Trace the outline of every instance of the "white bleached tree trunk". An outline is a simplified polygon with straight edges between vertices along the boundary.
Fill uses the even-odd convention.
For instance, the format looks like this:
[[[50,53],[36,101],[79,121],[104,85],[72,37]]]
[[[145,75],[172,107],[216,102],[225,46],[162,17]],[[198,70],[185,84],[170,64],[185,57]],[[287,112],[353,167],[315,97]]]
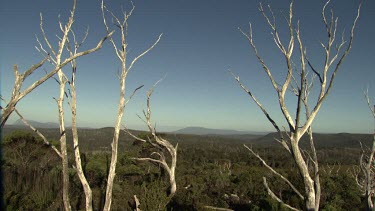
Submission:
[[[119,80],[120,84],[119,95],[117,118],[115,124],[114,133],[112,142],[111,147],[111,158],[109,170],[107,179],[106,194],[105,202],[103,210],[108,211],[111,209],[112,199],[113,186],[114,180],[116,173],[116,168],[118,152],[118,142],[120,133],[121,125],[122,118],[124,114],[126,104],[127,104],[133,95],[131,95],[127,101],[125,97],[126,89],[126,79],[129,72],[132,68],[136,61],[147,53],[156,46],[156,44],[160,41],[161,35],[157,39],[154,44],[142,53],[134,58],[128,66],[127,59],[127,44],[128,20],[132,13],[135,7],[133,5],[132,9],[128,12],[125,11],[123,15],[123,19],[120,19],[106,7],[103,0],[102,1],[101,7],[102,11],[102,15],[105,28],[109,33],[109,27],[106,20],[106,12],[110,15],[113,20],[115,26],[120,30],[121,36],[120,44],[119,45],[111,38],[109,39],[112,44],[114,50],[116,55],[119,60],[121,65],[121,69],[119,75]],[[132,93],[134,94],[141,86]]]
[[[359,170],[355,174],[355,178],[359,188],[362,192],[366,199],[366,210],[375,210],[374,204],[375,196],[375,162],[374,158],[375,152],[375,124],[374,129],[372,146],[370,150],[369,155],[365,155],[365,151],[361,143],[362,153],[359,162]],[[371,104],[370,98],[367,91],[365,94],[365,96],[368,106],[373,117],[375,123],[375,105]]]
[[[13,91],[11,102],[16,102],[12,104],[8,104],[9,110],[14,110],[14,107],[19,100],[49,78],[53,77],[57,73],[58,78],[55,78],[59,85],[59,91],[58,98],[55,98],[58,109],[58,115],[60,130],[60,157],[62,158],[63,184],[63,202],[65,210],[71,210],[69,195],[69,177],[68,158],[66,140],[66,133],[64,111],[64,103],[65,97],[68,97],[67,92],[65,91],[67,83],[74,86],[67,78],[62,69],[64,67],[68,64],[75,64],[77,58],[89,54],[98,50],[101,48],[105,40],[109,38],[112,34],[112,32],[108,34],[98,42],[97,46],[88,50],[80,52],[77,51],[78,47],[77,45],[72,52],[70,46],[70,39],[75,41],[75,35],[72,29],[76,7],[76,0],[73,0],[73,6],[69,16],[68,21],[64,24],[59,20],[59,24],[62,35],[57,37],[60,39],[56,50],[49,40],[43,28],[43,16],[41,15],[40,29],[41,29],[43,39],[41,41],[37,38],[39,45],[37,49],[41,54],[45,56],[45,61],[47,61],[53,65],[53,70],[23,91],[19,93],[20,87],[27,76],[42,65],[38,65],[22,74],[18,74],[18,71],[15,70],[16,81],[15,84],[15,88],[18,92]],[[67,56],[64,60],[65,54]],[[74,107],[75,105],[75,98],[74,100]],[[78,166],[79,169],[80,162]]]
[[[304,186],[304,190],[298,190],[289,180],[274,169],[254,151],[250,147],[245,146],[251,153],[262,162],[265,167],[289,185],[289,186],[304,202],[306,210],[319,210],[321,189],[320,185],[318,161],[314,144],[311,126],[323,103],[332,89],[335,77],[339,70],[342,63],[350,51],[352,46],[354,36],[354,32],[360,12],[361,2],[359,5],[358,10],[350,31],[350,37],[348,42],[343,40],[336,42],[336,34],[338,19],[333,17],[333,10],[331,12],[329,21],[326,16],[326,9],[329,5],[330,1],[326,2],[322,10],[322,14],[323,22],[326,28],[327,36],[326,43],[321,43],[325,57],[324,65],[319,69],[311,63],[307,56],[306,48],[300,33],[300,25],[299,21],[295,22],[293,18],[293,1],[291,1],[289,8],[289,14],[286,20],[289,34],[287,43],[282,42],[276,22],[276,18],[270,6],[265,11],[261,2],[259,9],[271,31],[273,36],[273,40],[280,51],[286,62],[285,66],[286,76],[282,83],[277,82],[273,74],[274,74],[260,55],[257,47],[253,39],[253,35],[251,23],[248,34],[241,29],[241,33],[246,37],[258,60],[277,94],[280,110],[287,124],[288,128],[283,132],[265,108],[250,90],[245,87],[240,80],[240,78],[232,73],[235,79],[243,90],[250,96],[279,134],[280,138],[277,140],[292,157],[296,165]],[[298,209],[283,202],[282,199],[275,194],[268,185],[266,178],[264,176],[263,180],[268,193],[271,197],[292,210],[298,210]],[[310,151],[307,156],[298,145],[303,135],[308,135],[310,142]],[[286,94],[288,90],[295,94],[296,98],[294,109],[290,110],[286,105]],[[318,96],[315,102],[309,101],[309,94],[313,87],[317,87]],[[309,168],[308,161],[313,162],[313,168]],[[318,80],[318,86],[313,82],[316,77]],[[298,61],[292,60],[298,57]],[[298,55],[293,54],[296,50]]]
[[[74,167],[77,173],[79,179],[83,188],[85,196],[85,207],[86,211],[93,211],[92,202],[93,202],[92,195],[92,191],[90,186],[83,171],[80,153],[80,149],[78,132],[77,123],[77,94],[76,89],[75,82],[77,67],[77,63],[76,59],[71,61],[71,65],[72,69],[71,78],[68,82],[69,86],[69,96],[67,93],[68,103],[70,108],[72,121],[72,126],[71,126],[73,142],[73,146],[75,161],[75,165]],[[73,40],[73,44],[69,41],[66,48],[70,55],[71,56],[77,53],[79,47],[83,44],[87,37],[88,31],[86,33],[81,43],[76,42],[76,36],[72,30]],[[63,76],[67,79],[66,75]]]
[[[172,198],[175,194],[177,190],[175,170],[176,170],[177,161],[177,157],[178,143],[174,146],[167,140],[158,135],[155,128],[152,126],[151,119],[151,108],[150,99],[155,87],[160,81],[160,80],[147,92],[147,111],[143,111],[145,119],[144,121],[147,125],[148,129],[152,136],[152,138],[146,140],[133,135],[130,131],[125,128],[125,131],[134,138],[139,141],[143,142],[147,142],[149,143],[158,150],[151,153],[150,157],[140,158],[134,158],[135,160],[142,161],[148,161],[160,165],[168,173],[170,186],[169,193],[169,197]],[[170,159],[170,163],[168,164],[166,157],[164,153],[164,148],[168,152]]]

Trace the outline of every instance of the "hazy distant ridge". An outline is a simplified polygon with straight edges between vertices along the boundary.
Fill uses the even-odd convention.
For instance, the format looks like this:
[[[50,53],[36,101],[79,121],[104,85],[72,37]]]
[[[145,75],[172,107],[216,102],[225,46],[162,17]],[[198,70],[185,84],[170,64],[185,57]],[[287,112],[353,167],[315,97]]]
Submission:
[[[203,135],[236,135],[253,134],[257,134],[257,132],[243,131],[232,130],[222,129],[213,129],[201,127],[188,127],[181,129],[173,132],[173,133],[180,134],[184,134]]]
[[[36,128],[59,128],[59,124],[58,123],[48,122],[44,123],[32,120],[27,120],[30,124]],[[21,127],[26,126],[21,119],[19,119],[12,124],[14,126],[19,126]]]

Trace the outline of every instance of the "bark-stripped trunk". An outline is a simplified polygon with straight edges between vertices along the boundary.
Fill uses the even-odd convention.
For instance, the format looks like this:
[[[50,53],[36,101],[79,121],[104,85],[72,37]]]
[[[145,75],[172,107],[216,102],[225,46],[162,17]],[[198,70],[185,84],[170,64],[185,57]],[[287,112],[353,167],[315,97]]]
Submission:
[[[32,86],[31,86],[27,89],[25,91],[21,92],[21,88],[25,79],[37,69],[41,67],[47,60],[46,58],[37,64],[31,66],[28,70],[21,74],[19,72],[17,64],[13,66],[14,75],[15,79],[13,88],[11,98],[9,102],[5,107],[5,108],[0,109],[2,110],[1,119],[1,128],[3,128],[6,122],[14,110],[18,102],[26,95],[33,90]],[[41,83],[45,81],[40,81],[44,78],[41,78],[39,83]],[[45,77],[44,77],[46,81],[49,78]]]
[[[314,184],[314,180],[311,178],[308,167],[301,153],[300,149],[298,145],[299,141],[297,138],[297,134],[293,134],[291,137],[291,146],[293,157],[303,181],[305,189],[305,205],[306,209],[310,211],[314,210],[318,210],[318,208],[316,205],[316,196]]]
[[[120,83],[120,97],[118,109],[118,114],[114,131],[114,134],[111,146],[112,147],[112,151],[110,167],[109,169],[107,182],[106,195],[106,199],[105,203],[104,208],[105,211],[109,211],[111,207],[112,200],[113,184],[116,173],[115,174],[117,161],[118,151],[118,139],[119,139],[121,123],[123,114],[124,114],[125,98],[125,78],[122,78],[121,82]],[[125,72],[123,72],[124,76]]]
[[[373,210],[375,211],[375,176],[374,172],[375,160],[374,162],[375,154],[375,124],[374,126],[373,138],[372,147],[370,153],[367,160],[365,159],[364,158],[365,151],[363,148],[361,143],[362,153],[362,154],[360,158],[360,163],[359,163],[363,178],[361,181],[358,181],[358,176],[360,173],[357,174],[356,179],[357,183],[364,193],[367,202],[366,207],[367,205],[366,210]],[[371,103],[371,101],[367,90],[364,94],[370,111],[373,117],[375,123],[375,105]]]
[[[311,127],[310,127],[308,131],[309,138],[310,142],[310,146],[312,154],[313,164],[314,168],[313,172],[313,176],[315,191],[315,210],[318,210],[320,205],[321,191],[320,178],[319,167],[319,163],[317,157],[316,151],[314,143],[313,135]]]
[[[126,102],[125,98],[126,78],[128,71],[126,64],[127,64],[127,45],[126,41],[127,29],[127,18],[131,15],[134,5],[129,14],[124,13],[124,21],[120,22],[118,18],[111,12],[112,17],[116,19],[119,28],[121,32],[121,49],[118,50],[116,45],[113,39],[111,37],[110,39],[117,56],[121,63],[121,75],[119,76],[120,86],[120,100],[119,98],[117,117],[115,124],[113,139],[111,145],[111,160],[109,169],[108,173],[106,191],[105,202],[103,210],[108,211],[111,209],[113,188],[114,179],[116,174],[116,168],[118,153],[118,139],[119,141],[121,123],[125,108]],[[106,8],[104,4],[104,0],[102,0],[101,6],[103,19],[106,30],[109,32],[109,28],[106,22],[104,11]]]
[[[365,196],[367,199],[367,206],[368,210],[373,210],[375,211],[374,201],[372,200],[375,200],[374,193],[375,195],[374,185],[375,187],[375,180],[374,169],[375,161],[374,163],[375,145],[375,128],[374,130],[372,147],[370,155],[368,162],[366,166],[366,184],[366,189]],[[375,121],[375,104],[372,112]],[[369,106],[371,110],[371,106],[369,104]]]
[[[352,46],[356,24],[360,14],[361,4],[360,2],[356,15],[350,31],[350,39],[348,43],[343,40],[337,44],[337,48],[333,50],[336,36],[337,20],[333,15],[332,10],[330,16],[331,20],[328,21],[326,17],[326,8],[330,1],[328,0],[322,10],[322,16],[327,34],[327,42],[322,44],[325,55],[324,67],[320,71],[314,67],[307,57],[306,48],[301,38],[299,21],[295,25],[293,21],[293,7],[294,1],[290,1],[289,10],[289,16],[286,20],[289,32],[289,42],[285,44],[280,37],[279,31],[277,27],[275,16],[270,6],[266,12],[260,2],[259,9],[270,28],[275,44],[281,52],[286,62],[286,75],[283,83],[278,83],[275,79],[271,70],[260,55],[258,49],[253,40],[252,25],[249,23],[249,34],[240,29],[241,33],[246,37],[258,60],[277,94],[281,112],[288,126],[289,131],[285,131],[289,139],[286,140],[280,128],[254,94],[241,83],[239,77],[232,73],[235,79],[244,91],[250,96],[279,134],[280,138],[278,141],[291,155],[295,162],[304,185],[304,194],[301,194],[291,182],[266,163],[261,157],[250,148],[245,145],[246,148],[255,156],[274,174],[287,183],[290,187],[305,203],[305,210],[319,210],[321,192],[318,161],[313,139],[311,126],[324,101],[330,92],[334,82],[335,77],[343,61],[350,51]],[[299,146],[299,141],[304,134],[308,134],[310,139],[310,148],[312,155],[304,157]],[[310,112],[308,97],[313,86],[315,77],[319,79],[320,87],[319,85],[317,100],[310,104],[314,106]],[[289,89],[297,98],[295,109],[295,115],[293,116],[287,106],[285,96]],[[274,199],[290,209],[294,210],[298,209],[287,204],[271,190],[264,176],[264,184],[269,195]],[[297,68],[292,60],[295,56],[292,56],[295,46],[297,42],[298,48],[300,68]],[[307,64],[314,74],[309,80],[308,75]],[[307,164],[308,160],[312,160],[313,166],[311,173]],[[303,111],[305,109],[305,117],[302,117]],[[346,49],[342,52],[341,51],[346,45]]]
[[[367,172],[367,186],[368,188],[366,190],[367,206],[369,210],[375,210],[374,203],[374,187],[375,180],[373,172],[373,167],[374,163],[373,158],[372,158],[369,163],[368,168],[369,169]],[[372,150],[372,156],[375,151],[375,135],[374,133],[374,138]]]
[[[175,194],[177,190],[176,180],[175,177],[175,173],[177,162],[177,157],[178,143],[174,146],[167,140],[162,137],[157,135],[156,131],[151,122],[151,106],[150,99],[155,87],[161,80],[158,80],[154,85],[147,93],[147,113],[145,110],[143,111],[145,119],[145,123],[146,123],[150,133],[153,137],[146,140],[138,137],[132,134],[129,130],[125,129],[127,133],[137,140],[145,143],[147,142],[158,150],[151,153],[150,157],[138,158],[133,158],[140,161],[148,161],[161,166],[168,173],[170,186],[169,191],[168,197],[172,198]],[[169,154],[171,161],[168,165],[163,149],[165,149]],[[153,158],[152,155],[157,156],[157,158]]]
[[[75,63],[77,58],[89,54],[98,50],[101,48],[105,40],[109,38],[114,33],[109,31],[107,35],[99,41],[96,47],[81,52],[77,52],[78,47],[83,43],[86,37],[83,40],[79,45],[74,45],[74,53],[69,46],[69,39],[70,33],[72,37],[70,40],[77,41],[74,33],[71,29],[74,21],[74,17],[76,6],[76,0],[73,0],[73,6],[67,23],[58,22],[62,35],[56,35],[59,39],[57,48],[54,48],[52,44],[49,40],[43,28],[43,17],[40,13],[40,28],[42,35],[42,40],[44,44],[37,37],[37,41],[40,46],[35,48],[44,56],[44,59],[39,63],[32,66],[27,70],[20,74],[17,65],[14,65],[14,70],[15,80],[11,98],[5,108],[2,108],[1,123],[1,128],[3,128],[6,122],[20,100],[44,82],[58,73],[59,92],[59,96],[56,100],[58,107],[58,114],[60,129],[60,153],[56,148],[52,147],[58,155],[62,158],[63,176],[63,202],[65,210],[71,210],[69,199],[69,175],[65,125],[64,114],[64,97],[68,95],[65,91],[65,86],[68,80],[62,70],[63,67],[70,63]],[[74,147],[77,168],[77,173],[81,181],[86,197],[86,210],[92,210],[92,195],[91,190],[87,181],[83,174],[79,153],[78,137],[76,125],[76,96],[74,82],[72,82],[74,91],[71,106],[72,104],[72,126]],[[25,79],[44,64],[47,61],[54,65],[54,68],[22,91],[21,88]],[[62,59],[66,47],[70,56],[64,59]],[[44,138],[45,143],[49,145],[49,142]],[[44,137],[35,129],[39,136]],[[6,100],[1,98],[4,102]],[[87,36],[88,32],[84,35]]]
[[[170,195],[172,198],[175,194],[177,190],[177,188],[175,176],[175,171],[177,159],[177,151],[175,151],[174,156],[172,158],[172,163],[169,174],[170,180],[170,186],[171,186],[170,191]]]
[[[120,29],[121,37],[121,44],[118,48],[113,39],[111,37],[110,40],[115,51],[116,55],[121,63],[121,73],[119,77],[120,83],[120,97],[118,105],[117,119],[115,123],[114,133],[113,138],[111,145],[111,159],[110,166],[107,179],[106,194],[105,202],[103,210],[108,211],[111,209],[112,199],[113,186],[114,180],[116,173],[116,168],[118,153],[118,142],[120,134],[121,124],[122,118],[124,114],[125,107],[127,103],[139,88],[134,91],[133,95],[130,96],[128,100],[125,99],[126,83],[126,79],[127,75],[136,61],[152,49],[156,45],[160,38],[149,48],[145,51],[133,59],[129,66],[127,66],[127,41],[126,39],[127,35],[128,23],[128,19],[131,15],[135,7],[134,8],[134,4],[132,8],[129,12],[123,12],[123,20],[121,21],[110,11],[106,7],[103,0],[102,1],[101,6],[102,14],[104,25],[109,34],[109,28],[106,21],[105,14],[106,10],[112,17],[114,21],[116,26]]]
[[[15,100],[13,100],[9,103],[8,103],[4,109],[0,109],[2,110],[1,122],[1,126],[0,128],[4,128],[5,124],[10,116],[14,110],[15,107],[17,103]]]
[[[18,66],[16,65],[14,65],[14,70],[15,80],[11,98],[10,102],[4,107],[6,108],[2,108],[1,121],[1,128],[3,128],[6,122],[14,110],[17,103],[21,98],[20,93],[21,87],[23,83],[24,78],[23,76],[18,74]]]
[[[85,195],[85,205],[86,211],[91,211],[93,210],[92,205],[92,191],[88,182],[84,174],[81,162],[81,158],[80,154],[79,143],[77,128],[76,115],[76,98],[75,79],[74,81],[75,73],[75,64],[73,67],[73,75],[72,80],[70,85],[71,89],[71,100],[70,104],[72,115],[72,128],[73,144],[75,157],[76,171],[81,183],[82,184]]]
[[[359,168],[358,172],[353,172],[356,174],[352,176],[354,176],[358,186],[366,200],[366,210],[371,210],[375,209],[373,199],[375,191],[374,189],[375,185],[374,164],[375,142],[375,132],[374,134],[373,141],[371,150],[370,154],[367,159],[363,158],[368,156],[365,155],[365,149],[364,151],[363,147],[361,143],[362,153],[359,160]],[[375,112],[374,114],[374,120],[375,118]]]
[[[156,158],[149,157],[137,158],[132,158],[141,161],[148,161],[161,166],[168,174],[169,178],[169,182],[170,184],[168,197],[172,198],[175,194],[177,190],[176,180],[175,177],[176,177],[175,173],[177,162],[177,156],[178,144],[174,147],[170,142],[156,135],[155,131],[151,127],[149,127],[154,140],[153,141],[149,140],[145,140],[138,137],[132,134],[130,131],[126,130],[127,133],[137,140],[144,142],[148,142],[153,146],[161,150],[159,151],[155,151],[150,155],[156,155],[158,156],[157,160]],[[165,158],[165,154],[163,153],[161,149],[166,149],[168,152],[170,156],[171,162],[172,163],[168,164]],[[150,116],[146,115],[147,120],[147,124],[150,126],[150,119],[149,121]]]
[[[59,116],[60,134],[60,150],[62,157],[62,162],[63,184],[63,201],[65,210],[70,211],[71,207],[69,197],[69,185],[70,187],[69,179],[68,158],[67,151],[66,136],[65,125],[64,114],[64,110],[63,106],[65,94],[65,87],[66,81],[60,69],[58,73],[60,86],[59,98],[57,100]]]
[[[171,156],[171,163],[170,168],[168,172],[170,180],[170,195],[168,196],[172,197],[174,196],[177,190],[176,180],[175,169],[176,171],[177,159],[177,155],[178,145],[175,146],[177,147],[172,147],[174,146],[170,144],[171,147],[170,148],[169,152]]]

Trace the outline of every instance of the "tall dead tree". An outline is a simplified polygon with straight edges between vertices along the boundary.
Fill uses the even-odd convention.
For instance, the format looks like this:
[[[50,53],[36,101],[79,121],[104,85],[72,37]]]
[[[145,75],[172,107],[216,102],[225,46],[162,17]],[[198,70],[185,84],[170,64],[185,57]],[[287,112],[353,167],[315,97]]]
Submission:
[[[104,25],[108,33],[109,31],[109,27],[106,20],[106,13],[108,13],[111,17],[115,26],[120,30],[121,35],[121,39],[118,45],[111,36],[109,39],[112,44],[114,50],[116,55],[120,62],[121,67],[121,71],[119,74],[120,89],[119,91],[120,97],[118,105],[117,119],[115,123],[115,126],[113,138],[111,146],[111,159],[110,166],[108,174],[106,192],[106,197],[104,206],[104,210],[109,211],[111,207],[112,200],[112,196],[113,184],[115,176],[118,152],[118,141],[120,133],[121,125],[122,118],[124,114],[124,110],[126,105],[134,94],[140,87],[138,87],[128,99],[125,98],[126,88],[126,79],[128,74],[137,60],[153,49],[160,40],[162,35],[160,35],[153,45],[136,57],[128,64],[127,60],[128,58],[128,45],[127,41],[128,25],[128,20],[135,8],[134,4],[129,12],[124,11],[123,15],[123,19],[119,19],[115,14],[106,7],[103,0],[102,1],[101,8]]]
[[[23,73],[19,73],[18,66],[14,64],[14,72],[15,80],[11,98],[5,108],[2,108],[1,127],[5,127],[4,126],[9,117],[16,108],[17,103],[24,97],[40,85],[57,73],[59,78],[60,89],[59,96],[56,100],[58,104],[60,129],[60,151],[54,149],[62,159],[63,171],[63,202],[65,210],[71,210],[69,198],[69,183],[68,162],[66,146],[66,138],[63,108],[63,104],[65,92],[65,85],[67,81],[62,73],[61,69],[74,60],[82,56],[89,54],[98,50],[102,47],[104,41],[112,35],[110,33],[98,42],[97,46],[85,51],[72,53],[66,58],[64,58],[64,51],[68,42],[72,32],[72,28],[76,6],[76,0],[74,0],[72,9],[69,16],[68,21],[64,24],[59,20],[59,24],[62,35],[58,36],[59,40],[57,48],[50,42],[43,28],[43,17],[40,13],[40,28],[42,35],[42,40],[37,39],[39,46],[35,48],[44,56],[44,59],[39,63],[31,67]],[[33,73],[42,66],[46,62],[53,64],[53,69],[45,75],[33,83],[28,87],[22,90],[21,89],[25,80]],[[44,139],[47,144],[49,144],[49,142]],[[20,114],[18,115],[22,118]]]
[[[157,134],[155,127],[152,126],[151,119],[151,111],[150,98],[154,91],[155,87],[160,81],[160,80],[147,92],[147,111],[143,111],[144,116],[145,120],[144,120],[152,137],[146,140],[134,135],[128,130],[125,127],[125,131],[130,135],[137,140],[142,142],[151,144],[156,150],[150,154],[150,157],[138,158],[134,158],[135,160],[142,161],[148,161],[155,164],[159,165],[168,173],[170,186],[169,193],[168,197],[172,198],[175,195],[177,188],[175,176],[175,172],[177,163],[177,155],[178,143],[174,146],[167,140]],[[164,151],[168,152],[170,159],[170,164],[168,164]]]
[[[366,199],[367,210],[373,210],[374,208],[375,192],[375,162],[374,158],[375,152],[375,126],[374,124],[374,129],[372,146],[368,155],[366,155],[366,151],[361,144],[362,149],[362,153],[360,157],[359,164],[360,168],[358,172],[356,172],[355,178],[358,185]],[[365,94],[365,96],[368,106],[373,117],[375,123],[375,105],[371,104],[370,98],[367,91]]]
[[[69,85],[69,96],[67,93],[68,99],[68,103],[70,108],[72,121],[72,125],[71,127],[72,131],[73,145],[75,161],[75,165],[74,167],[76,171],[84,191],[85,197],[85,207],[86,211],[93,211],[92,202],[92,191],[84,173],[82,166],[80,151],[79,138],[78,134],[77,121],[77,95],[75,83],[77,68],[77,60],[75,59],[71,61],[71,66],[72,70],[70,79],[66,76],[64,72],[61,72]],[[77,41],[75,33],[72,30],[72,41],[68,41],[66,48],[70,55],[73,55],[77,53],[79,47],[83,44],[86,39],[88,34],[88,29],[85,35],[81,42]]]
[[[259,9],[272,33],[273,40],[280,51],[286,62],[286,76],[282,83],[277,82],[271,70],[261,56],[253,39],[252,26],[250,22],[249,32],[247,33],[240,29],[241,33],[246,37],[258,60],[277,94],[280,109],[289,129],[281,130],[279,124],[275,122],[264,106],[260,102],[251,91],[244,86],[239,77],[232,73],[235,79],[241,87],[251,98],[261,110],[268,120],[276,130],[281,138],[276,139],[291,156],[296,164],[299,173],[303,182],[304,190],[300,190],[295,186],[285,177],[273,168],[253,150],[249,146],[244,146],[256,157],[273,173],[278,177],[287,183],[290,187],[304,202],[306,210],[318,210],[320,202],[320,190],[319,169],[318,162],[314,145],[311,126],[323,103],[329,94],[333,86],[335,78],[344,60],[351,49],[354,37],[354,31],[360,14],[361,2],[359,5],[356,16],[351,28],[349,41],[347,43],[343,38],[338,42],[336,42],[336,34],[338,19],[334,17],[332,9],[327,20],[326,10],[330,2],[326,2],[322,10],[322,18],[326,29],[327,37],[326,43],[321,42],[325,58],[323,67],[314,66],[307,56],[305,44],[302,40],[300,32],[300,25],[299,21],[295,22],[293,18],[293,1],[291,1],[289,8],[289,15],[285,18],[288,27],[287,29],[289,36],[286,44],[281,41],[279,30],[276,23],[276,18],[269,4],[266,12],[260,2]],[[264,177],[263,181],[269,195],[274,199],[291,209],[298,210],[297,208],[287,204],[270,189],[266,177]],[[303,152],[299,145],[301,139],[305,134],[309,135],[311,148],[310,153],[306,154]],[[291,110],[286,105],[286,94],[288,90],[296,95],[295,107]],[[308,100],[311,89],[317,87],[318,96],[314,102]],[[314,78],[317,78],[319,86],[313,86]],[[309,168],[308,161],[312,161],[314,168]],[[292,54],[297,47],[297,56]],[[292,58],[299,58],[293,62]]]
[[[42,31],[43,40],[48,47],[48,50],[45,49],[37,37],[37,39],[40,47],[36,47],[38,51],[42,53],[45,57],[38,63],[33,65],[23,73],[20,73],[17,65],[14,65],[13,69],[15,78],[13,87],[12,94],[6,106],[1,108],[2,111],[0,127],[3,128],[6,122],[10,116],[13,112],[18,102],[27,95],[40,85],[52,77],[61,69],[71,62],[72,60],[99,50],[102,46],[103,42],[110,36],[109,34],[99,41],[96,47],[80,52],[78,52],[64,59],[61,58],[65,47],[66,42],[74,20],[74,15],[76,0],[74,0],[73,7],[69,21],[64,25],[59,25],[63,35],[60,39],[56,51],[53,47],[52,43],[50,43],[47,37],[43,28],[43,23],[42,14],[40,14],[41,20],[40,25],[41,33]],[[34,82],[26,88],[22,89],[23,84],[26,79],[37,70],[45,64],[45,62],[51,62],[54,64],[54,68],[46,74]],[[57,64],[57,59],[59,60]]]
[[[57,72],[58,79],[54,78],[59,84],[59,97],[55,99],[57,103],[59,116],[60,136],[60,154],[62,159],[63,183],[63,201],[65,210],[71,210],[71,207],[69,197],[69,189],[70,183],[69,183],[68,160],[66,139],[66,135],[64,111],[64,100],[67,95],[66,88],[66,84],[68,83],[72,89],[73,96],[71,106],[74,119],[75,115],[75,97],[74,80],[76,59],[81,56],[91,53],[98,50],[102,47],[103,42],[111,36],[113,32],[109,32],[104,38],[100,40],[96,47],[82,52],[78,52],[78,48],[82,43],[78,46],[76,42],[75,34],[72,28],[76,7],[76,0],[74,0],[72,9],[69,16],[68,21],[64,24],[59,20],[59,24],[62,35],[61,36],[57,35],[59,42],[56,50],[48,38],[43,27],[43,16],[41,15],[40,27],[42,34],[43,40],[41,41],[37,38],[39,45],[37,49],[41,54],[45,56],[45,60],[52,64],[54,69],[31,86],[22,92],[24,95],[18,93],[19,95],[12,93],[12,100],[16,103],[14,104],[7,104],[14,107],[9,109],[14,110],[15,104],[24,96],[50,77],[54,77]],[[72,64],[73,68],[73,78],[70,82],[63,71],[62,68],[68,64]],[[25,78],[23,74],[16,74],[16,83],[21,86]],[[77,170],[78,173],[82,170],[81,163],[76,162]],[[70,46],[71,42],[70,40],[73,40],[75,47]],[[88,203],[92,203],[90,198]],[[76,134],[73,130],[73,135],[77,135]],[[86,32],[85,37],[86,38],[88,32]],[[63,59],[66,54],[67,58]],[[76,148],[75,151],[80,150]],[[86,190],[84,185],[85,194]],[[31,73],[24,75],[30,75]]]

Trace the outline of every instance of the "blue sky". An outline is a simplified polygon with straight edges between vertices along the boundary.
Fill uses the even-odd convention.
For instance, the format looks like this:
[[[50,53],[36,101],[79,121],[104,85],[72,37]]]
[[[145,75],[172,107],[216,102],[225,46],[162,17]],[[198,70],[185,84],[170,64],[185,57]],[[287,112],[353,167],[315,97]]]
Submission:
[[[244,84],[251,89],[280,125],[284,124],[275,93],[255,57],[247,41],[239,31],[238,26],[247,31],[249,21],[253,24],[254,41],[264,59],[274,72],[276,78],[281,79],[285,70],[285,63],[272,39],[269,28],[258,10],[258,1],[240,0],[204,0],[156,0],[152,1],[134,0],[135,10],[129,21],[129,55],[132,59],[154,42],[159,34],[163,33],[162,41],[136,64],[127,79],[127,95],[140,85],[146,85],[128,104],[123,122],[132,128],[140,128],[143,124],[136,115],[141,115],[146,103],[146,92],[154,83],[166,74],[166,78],[158,85],[152,99],[153,120],[160,130],[173,130],[188,126],[194,126],[251,131],[272,131],[273,129],[262,113],[237,84],[227,70],[230,69],[239,75]],[[375,101],[375,59],[374,24],[370,21],[375,19],[375,1],[365,0],[359,21],[352,50],[342,66],[331,94],[323,106],[314,123],[315,132],[342,132],[371,133],[375,125],[363,96],[363,90],[369,86],[370,97]],[[0,4],[0,24],[1,28],[0,43],[1,94],[8,100],[14,80],[12,66],[17,63],[21,70],[25,70],[31,65],[40,61],[43,57],[34,49],[37,44],[35,35],[41,36],[39,28],[39,13],[43,13],[45,30],[51,40],[56,40],[56,36],[59,32],[57,23],[59,13],[62,20],[66,20],[72,5],[72,1],[46,0],[3,0]],[[113,126],[116,118],[119,88],[117,73],[119,64],[108,41],[99,52],[97,52],[78,60],[77,90],[78,94],[78,126],[93,127]],[[319,42],[325,42],[324,28],[321,17],[321,9],[325,1],[295,1],[295,20],[300,19],[303,40],[312,61],[318,66],[322,64],[323,52]],[[18,103],[18,109],[26,118],[46,122],[57,122],[57,107],[53,97],[58,96],[58,85],[51,79]],[[85,29],[89,26],[89,38],[81,50],[93,47],[105,33],[100,11],[100,0],[78,0],[75,22],[73,28],[78,36],[82,37]],[[339,19],[337,32],[349,32],[359,1],[349,0],[341,1],[333,0],[330,5]],[[289,0],[275,1],[268,1],[277,16],[281,34],[286,40],[284,15],[288,12]],[[128,1],[107,1],[107,6],[117,14],[121,14],[121,4],[125,9],[130,7]],[[30,83],[44,73],[42,68],[26,84]],[[292,106],[295,99],[290,96],[286,102]],[[8,124],[14,122],[17,118],[14,114],[9,120]],[[50,66],[46,65],[44,69],[49,70]]]

